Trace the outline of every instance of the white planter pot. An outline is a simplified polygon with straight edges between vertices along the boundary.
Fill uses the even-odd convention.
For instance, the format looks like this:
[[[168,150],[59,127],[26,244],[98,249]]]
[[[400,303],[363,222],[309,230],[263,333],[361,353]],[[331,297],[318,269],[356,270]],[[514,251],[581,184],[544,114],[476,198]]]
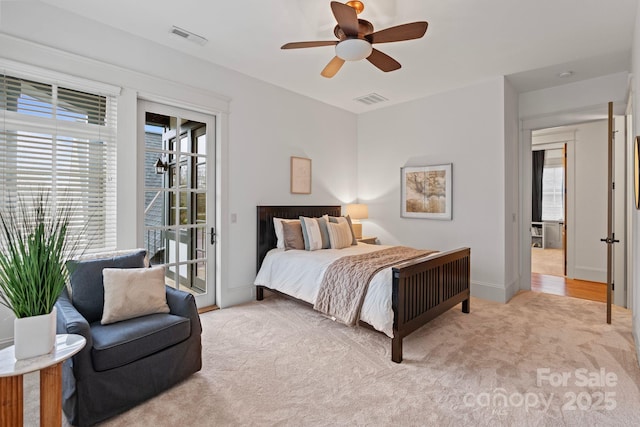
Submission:
[[[25,359],[46,354],[54,350],[56,333],[56,307],[54,307],[50,314],[14,319],[14,333],[15,359]]]

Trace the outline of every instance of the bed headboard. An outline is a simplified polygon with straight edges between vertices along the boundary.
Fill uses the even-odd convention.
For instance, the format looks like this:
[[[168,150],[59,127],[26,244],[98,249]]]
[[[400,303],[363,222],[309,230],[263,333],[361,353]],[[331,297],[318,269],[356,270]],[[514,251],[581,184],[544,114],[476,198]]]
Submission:
[[[257,271],[260,267],[264,258],[269,250],[275,248],[277,244],[273,220],[274,217],[280,218],[297,219],[301,216],[312,217],[319,217],[325,214],[332,216],[341,216],[341,206],[332,205],[330,206],[257,206]]]

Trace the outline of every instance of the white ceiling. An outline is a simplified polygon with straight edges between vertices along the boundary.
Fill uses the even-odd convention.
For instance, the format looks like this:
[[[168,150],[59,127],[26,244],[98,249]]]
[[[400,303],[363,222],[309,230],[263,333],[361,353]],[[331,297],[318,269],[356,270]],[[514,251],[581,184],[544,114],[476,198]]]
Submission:
[[[319,73],[334,55],[333,46],[282,51],[279,47],[289,41],[333,40],[333,18],[328,0],[182,0],[178,1],[136,0],[89,1],[85,0],[42,0],[47,3],[237,71],[352,112],[359,113],[453,89],[505,74],[520,93],[621,71],[629,71],[632,38],[638,0],[364,0],[365,10],[359,17],[372,22],[376,30],[422,19],[430,23],[423,39],[378,45],[378,49],[390,55],[402,64],[402,69],[385,74],[366,61],[348,62],[333,79],[327,79]],[[172,24],[209,39],[204,46],[188,42],[170,33]],[[368,107],[353,99],[374,92],[388,98],[387,102]],[[573,71],[572,77],[561,79],[556,75],[565,70]]]

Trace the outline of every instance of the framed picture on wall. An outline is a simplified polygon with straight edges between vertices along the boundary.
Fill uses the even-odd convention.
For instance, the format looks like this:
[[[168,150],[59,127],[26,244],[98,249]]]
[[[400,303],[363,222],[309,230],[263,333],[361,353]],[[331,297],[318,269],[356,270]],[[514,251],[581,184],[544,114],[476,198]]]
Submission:
[[[420,218],[446,220],[452,220],[452,163],[440,165],[412,167],[401,167],[401,216],[408,218]]]
[[[290,162],[290,169],[291,173],[290,178],[290,192],[294,194],[311,194],[311,159],[292,156]]]

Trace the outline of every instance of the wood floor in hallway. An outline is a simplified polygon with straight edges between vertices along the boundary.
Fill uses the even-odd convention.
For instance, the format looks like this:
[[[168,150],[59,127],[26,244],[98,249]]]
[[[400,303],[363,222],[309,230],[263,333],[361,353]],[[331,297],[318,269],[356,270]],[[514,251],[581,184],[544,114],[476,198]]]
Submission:
[[[534,291],[572,297],[601,302],[606,302],[606,284],[602,283],[571,279],[559,276],[555,276],[536,273],[532,273],[531,278],[531,290]]]

